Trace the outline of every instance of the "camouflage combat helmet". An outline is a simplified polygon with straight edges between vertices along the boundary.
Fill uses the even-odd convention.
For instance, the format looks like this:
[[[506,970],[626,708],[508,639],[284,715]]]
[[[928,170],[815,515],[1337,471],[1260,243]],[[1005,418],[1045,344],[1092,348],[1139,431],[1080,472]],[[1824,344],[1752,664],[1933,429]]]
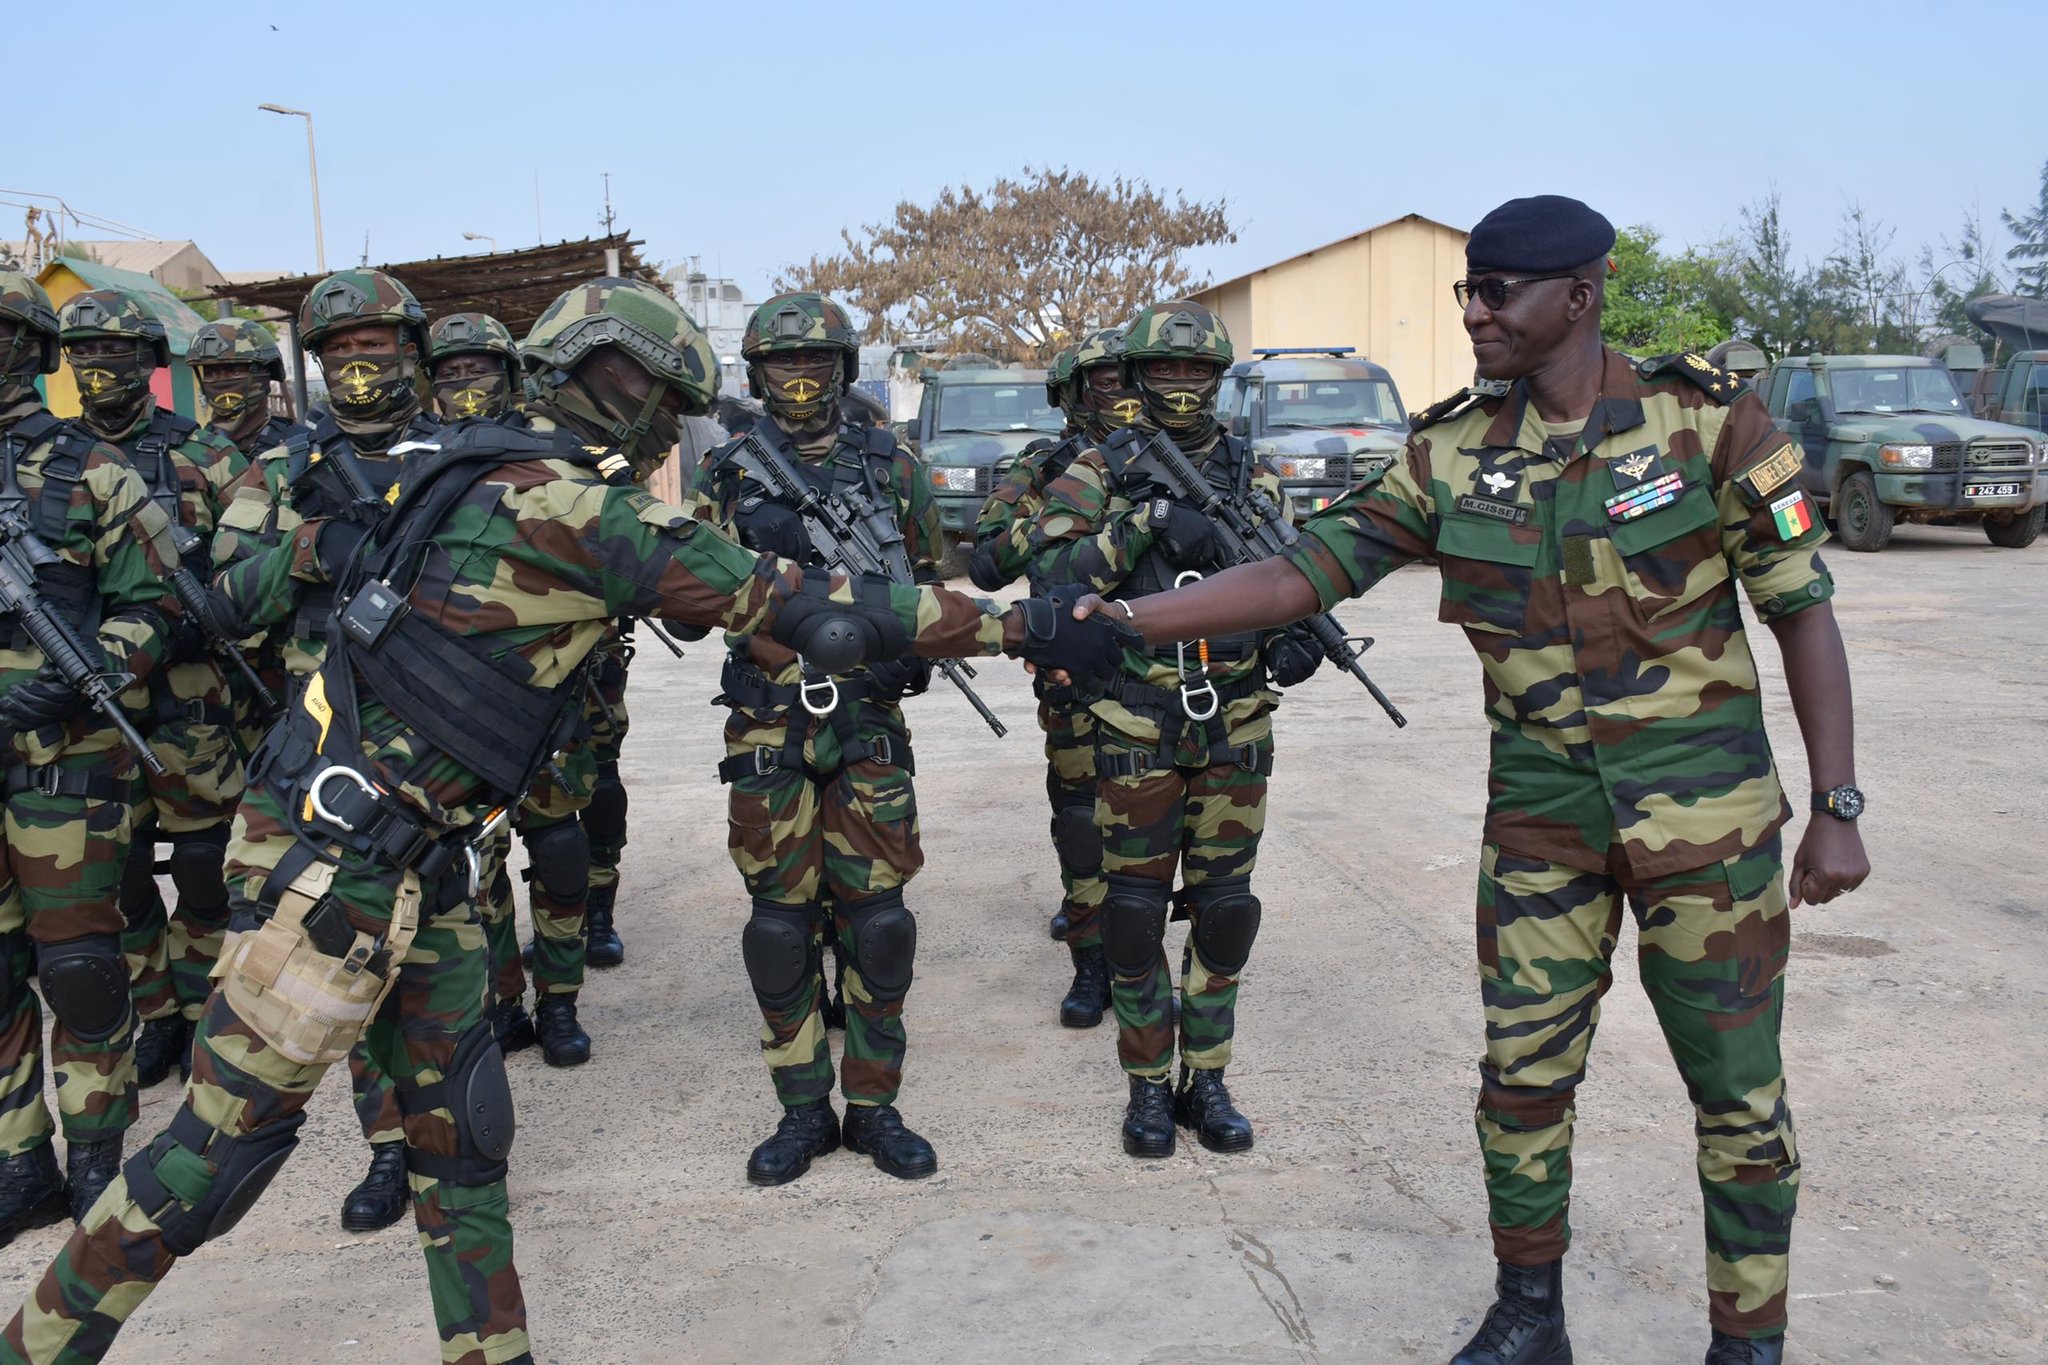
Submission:
[[[448,315],[435,322],[430,329],[427,355],[429,366],[443,359],[460,354],[490,354],[502,357],[516,375],[519,363],[517,343],[505,325],[488,314],[469,312]]]
[[[1181,299],[1154,304],[1139,312],[1124,330],[1122,360],[1126,382],[1130,382],[1136,362],[1157,358],[1205,359],[1216,363],[1220,371],[1234,361],[1234,348],[1222,323],[1210,309],[1191,300]]]
[[[519,357],[543,388],[557,388],[576,366],[602,346],[618,346],[652,374],[676,388],[683,396],[686,413],[703,414],[716,396],[719,380],[715,354],[695,320],[665,292],[645,282],[606,276],[568,290],[543,313],[519,347]]]
[[[60,328],[57,314],[44,290],[35,280],[20,272],[0,270],[0,315],[17,323],[19,328],[14,346],[0,362],[0,375],[14,370],[12,362],[16,348],[32,342],[40,342],[39,373],[52,373],[58,368],[60,352]]]
[[[1075,399],[1067,391],[1068,381],[1074,376],[1076,347],[1069,346],[1059,350],[1048,367],[1045,389],[1048,405],[1067,411]]]
[[[253,320],[229,318],[207,323],[196,332],[186,351],[186,362],[195,367],[213,364],[248,364],[266,371],[271,378],[281,381],[285,378],[280,347],[267,329]]]
[[[306,348],[317,353],[325,339],[334,332],[362,323],[390,323],[398,327],[401,344],[411,343],[424,356],[428,347],[425,311],[411,291],[396,278],[379,270],[360,268],[340,271],[320,281],[309,293],[298,311],[301,340]]]
[[[841,384],[850,388],[859,378],[859,341],[854,327],[844,309],[829,298],[815,292],[794,292],[775,295],[760,305],[749,319],[741,345],[741,355],[752,369],[763,357],[778,352],[811,348],[833,349],[843,353]],[[764,397],[756,381],[751,384],[755,397]]]
[[[170,352],[166,328],[141,299],[125,291],[108,289],[83,292],[66,301],[57,315],[62,343],[67,347],[77,342],[95,339],[125,339],[147,344],[159,367],[170,364]]]

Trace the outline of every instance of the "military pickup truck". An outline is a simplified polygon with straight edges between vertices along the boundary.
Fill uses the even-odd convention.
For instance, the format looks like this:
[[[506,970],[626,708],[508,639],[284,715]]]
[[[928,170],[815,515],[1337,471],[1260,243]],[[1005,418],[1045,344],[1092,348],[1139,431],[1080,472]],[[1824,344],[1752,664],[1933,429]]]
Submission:
[[[1951,370],[1974,416],[2048,433],[2048,301],[2007,295],[1985,295],[1970,301],[1964,309],[1970,321],[1996,340],[1994,363],[1987,364],[1981,348],[1958,338],[1946,338],[1931,351]]]
[[[1406,444],[1408,420],[1392,377],[1381,366],[1353,357],[1354,347],[1254,348],[1255,359],[1235,363],[1226,373],[1217,398],[1217,412],[1226,429],[1250,442],[1254,454],[1273,466],[1300,517],[1322,509],[1361,478],[1394,460]]]
[[[971,542],[976,518],[989,493],[1028,443],[1041,438],[1057,439],[1065,421],[1061,411],[1047,403],[1044,370],[974,367],[926,371],[917,412],[904,431],[912,450],[928,468],[948,546],[961,541]]]
[[[2037,432],[1971,417],[1948,369],[1936,360],[1915,356],[1820,355],[1780,359],[1767,373],[1759,389],[1778,427],[1799,442],[1805,459],[1800,484],[1828,517],[1837,537],[1849,550],[1881,551],[1898,521],[1940,525],[1979,524],[1993,545],[2020,549],[2037,539],[2048,504],[2048,445]]]

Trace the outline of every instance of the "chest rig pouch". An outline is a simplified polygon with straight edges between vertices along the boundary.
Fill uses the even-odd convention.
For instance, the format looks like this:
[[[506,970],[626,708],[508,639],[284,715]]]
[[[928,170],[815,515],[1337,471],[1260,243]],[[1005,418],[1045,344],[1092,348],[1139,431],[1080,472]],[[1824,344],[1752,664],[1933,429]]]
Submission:
[[[183,486],[172,451],[189,440],[198,429],[196,422],[158,406],[144,432],[124,451],[130,464],[142,478],[150,497],[165,513],[173,526],[191,526],[191,519],[184,515],[182,494]]]
[[[0,513],[17,526],[25,525],[44,548],[54,551],[70,536],[70,505],[95,443],[88,433],[43,411],[21,421],[0,438]],[[95,636],[101,619],[101,601],[93,568],[61,559],[41,565],[35,574],[39,594],[86,640]],[[36,495],[26,494],[19,481],[19,464],[33,448],[47,441],[52,448],[41,469],[42,486]],[[0,641],[13,650],[33,649],[35,645],[16,615],[0,613]]]
[[[344,518],[360,521],[374,528],[382,523],[390,509],[384,490],[395,471],[391,459],[359,455],[330,412],[320,411],[311,426],[293,429],[282,442],[287,452],[285,476],[295,510],[306,520]],[[291,629],[299,639],[326,641],[335,604],[335,586],[332,582],[302,586]],[[436,420],[421,413],[408,423],[399,442],[430,439],[440,426]]]

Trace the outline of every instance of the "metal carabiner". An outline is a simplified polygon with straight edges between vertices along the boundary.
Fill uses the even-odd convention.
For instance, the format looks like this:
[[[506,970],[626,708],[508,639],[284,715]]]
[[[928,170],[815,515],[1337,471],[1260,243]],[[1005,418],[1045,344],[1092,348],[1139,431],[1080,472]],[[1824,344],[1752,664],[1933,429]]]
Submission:
[[[802,678],[799,688],[800,701],[806,711],[816,717],[822,718],[830,715],[837,709],[839,702],[839,691],[835,680],[829,673],[816,679]],[[814,703],[813,696],[821,690],[826,699],[822,705]]]
[[[1220,695],[1208,677],[1206,641],[1197,640],[1197,663],[1192,671],[1188,667],[1186,642],[1176,643],[1176,666],[1180,681],[1181,704],[1185,715],[1191,720],[1206,721],[1213,718],[1220,710]],[[1199,571],[1188,569],[1177,575],[1173,585],[1176,589],[1203,578]]]
[[[339,778],[351,781],[374,802],[380,799],[382,794],[367,778],[352,768],[336,764],[324,769],[308,783],[307,796],[309,807],[318,818],[345,833],[357,833],[356,826],[328,807],[323,796],[323,788],[332,779]]]

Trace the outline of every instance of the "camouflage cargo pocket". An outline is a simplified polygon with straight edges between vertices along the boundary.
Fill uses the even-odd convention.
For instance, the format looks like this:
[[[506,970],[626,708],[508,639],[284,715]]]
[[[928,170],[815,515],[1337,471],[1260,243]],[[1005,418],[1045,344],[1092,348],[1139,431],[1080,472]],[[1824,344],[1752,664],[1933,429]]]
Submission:
[[[1539,542],[1517,538],[1515,526],[1447,513],[1442,519],[1436,546],[1442,582],[1438,620],[1483,633],[1522,635],[1524,628],[1532,575],[1540,550]]]
[[[728,847],[743,874],[748,875],[768,869],[777,863],[778,821],[785,836],[794,830],[806,779],[794,772],[772,772],[738,778],[730,785],[728,815]]]
[[[854,813],[873,824],[892,824],[916,819],[916,807],[913,781],[909,773],[898,767],[869,760],[852,766],[846,772],[851,797],[850,804]]]
[[[1686,607],[1728,579],[1729,567],[1721,549],[1718,509],[1705,486],[1691,486],[1672,506],[1612,527],[1609,540],[1622,563],[1626,588],[1642,620],[1651,623]]]

